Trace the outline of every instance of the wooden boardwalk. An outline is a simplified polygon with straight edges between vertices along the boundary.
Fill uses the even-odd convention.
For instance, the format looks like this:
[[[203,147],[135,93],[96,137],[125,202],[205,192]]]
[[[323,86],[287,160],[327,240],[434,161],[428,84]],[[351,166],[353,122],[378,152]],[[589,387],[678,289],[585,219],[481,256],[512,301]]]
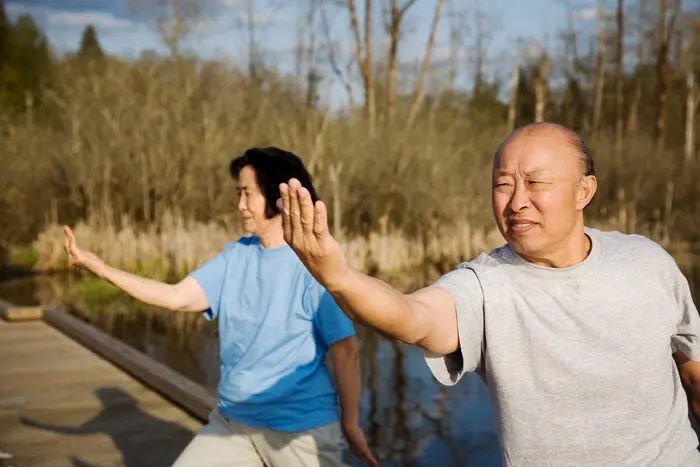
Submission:
[[[169,467],[202,424],[199,421],[113,365],[43,321],[34,321],[7,323],[0,318],[0,451],[14,455],[14,460],[0,460],[0,466],[29,467],[110,467],[114,466],[137,467]]]

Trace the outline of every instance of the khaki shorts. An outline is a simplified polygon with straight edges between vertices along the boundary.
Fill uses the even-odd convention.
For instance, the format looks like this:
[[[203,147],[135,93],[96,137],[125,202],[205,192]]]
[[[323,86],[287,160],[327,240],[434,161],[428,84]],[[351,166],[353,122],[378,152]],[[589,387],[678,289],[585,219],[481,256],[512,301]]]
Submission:
[[[347,467],[343,460],[343,453],[346,446],[346,442],[339,423],[337,422],[310,430],[299,432],[285,432],[264,428],[251,428],[224,418],[216,408],[209,416],[209,421],[199,432],[174,463],[174,467]]]

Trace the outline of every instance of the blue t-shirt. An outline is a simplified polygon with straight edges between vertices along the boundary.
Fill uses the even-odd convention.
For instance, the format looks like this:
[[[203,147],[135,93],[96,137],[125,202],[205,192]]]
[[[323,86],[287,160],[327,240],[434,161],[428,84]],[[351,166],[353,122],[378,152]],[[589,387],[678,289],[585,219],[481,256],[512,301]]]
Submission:
[[[227,244],[221,253],[190,274],[204,290],[210,307],[204,314],[209,319],[218,319],[220,354],[219,408],[225,417],[247,426],[271,428],[284,431],[302,431],[331,423],[339,419],[339,404],[333,380],[324,360],[330,344],[355,334],[353,323],[338,307],[332,297],[311,275],[288,245],[272,249],[262,248],[257,237],[245,237],[234,243]]]

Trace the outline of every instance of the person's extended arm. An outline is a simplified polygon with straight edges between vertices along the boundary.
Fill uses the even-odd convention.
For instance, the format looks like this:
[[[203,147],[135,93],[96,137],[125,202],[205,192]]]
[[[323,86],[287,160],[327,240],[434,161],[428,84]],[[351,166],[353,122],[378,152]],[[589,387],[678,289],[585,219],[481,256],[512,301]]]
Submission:
[[[373,466],[377,464],[368,447],[359,423],[359,412],[362,386],[358,345],[355,335],[336,342],[330,346],[335,384],[337,389],[341,410],[341,424],[343,431],[351,446],[352,451],[362,460]]]
[[[447,355],[458,349],[459,343],[457,325],[457,318],[454,301],[448,292],[440,288],[434,287],[423,288],[411,294],[402,294],[380,280],[368,276],[352,270],[347,269],[345,280],[329,291],[340,308],[351,318],[377,330],[390,339],[418,346],[433,353]]]
[[[188,277],[176,284],[169,284],[137,276],[107,265],[102,260],[92,253],[78,248],[73,233],[68,227],[64,227],[64,245],[71,264],[83,268],[108,281],[138,300],[148,304],[176,311],[189,311],[196,312],[206,310],[209,306],[205,293],[194,278]]]
[[[314,277],[330,292],[340,308],[351,318],[377,330],[389,338],[411,344],[415,344],[432,353],[447,355],[459,349],[459,341],[455,303],[448,292],[436,287],[429,287],[408,295],[400,293],[381,281],[359,273],[350,268],[339,245],[329,233],[325,204],[319,201],[314,207],[309,192],[293,179],[279,187],[283,199],[279,202],[283,218],[285,239]]]

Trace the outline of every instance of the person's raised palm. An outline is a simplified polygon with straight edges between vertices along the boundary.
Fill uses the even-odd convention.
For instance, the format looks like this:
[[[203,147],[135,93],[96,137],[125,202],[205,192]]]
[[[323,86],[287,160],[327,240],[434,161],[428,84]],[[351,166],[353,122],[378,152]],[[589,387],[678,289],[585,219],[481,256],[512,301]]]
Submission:
[[[325,205],[322,201],[317,201],[315,206],[308,190],[302,187],[299,181],[295,179],[291,179],[288,184],[280,184],[281,198],[278,202],[278,207],[282,213],[283,219],[284,238],[313,276],[326,288],[332,292],[342,287],[342,283],[348,276],[349,268],[343,252],[340,246],[330,233],[328,227],[327,211]]]
[[[72,231],[68,226],[64,226],[64,248],[68,256],[69,265],[79,267],[88,270],[96,274],[100,275],[105,267],[104,263],[98,256],[88,251],[78,248],[75,236]]]

